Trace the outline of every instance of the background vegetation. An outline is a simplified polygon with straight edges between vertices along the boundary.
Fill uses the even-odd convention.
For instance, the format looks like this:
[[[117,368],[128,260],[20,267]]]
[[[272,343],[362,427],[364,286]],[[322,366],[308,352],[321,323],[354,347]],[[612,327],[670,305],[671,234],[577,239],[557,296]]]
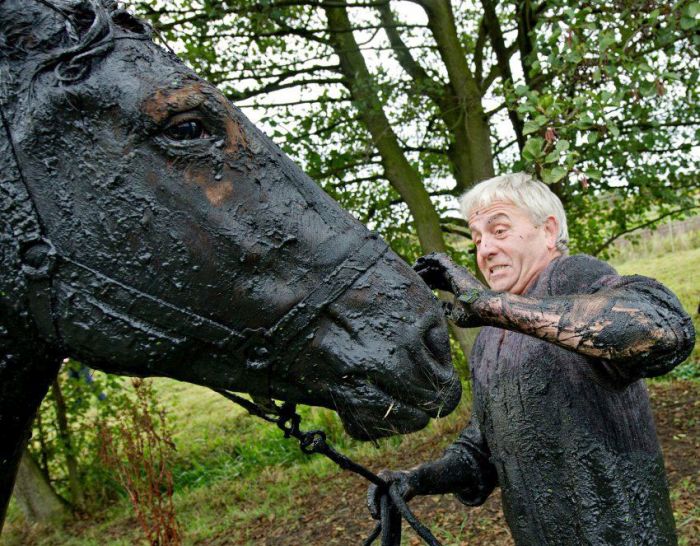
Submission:
[[[182,58],[245,109],[319,183],[362,221],[375,227],[407,258],[450,246],[444,233],[463,234],[464,221],[456,214],[454,198],[482,179],[513,170],[533,170],[561,197],[569,214],[574,249],[604,256],[617,236],[697,206],[700,121],[698,91],[700,3],[692,0],[662,1],[591,0],[574,4],[565,0],[416,0],[412,2],[381,0],[144,0],[134,3]]]
[[[448,251],[464,264],[471,263],[469,235],[456,209],[456,197],[482,179],[521,169],[535,173],[559,195],[568,211],[573,249],[612,259],[622,273],[641,273],[657,278],[675,290],[698,327],[700,240],[697,229],[682,235],[638,237],[634,246],[617,246],[621,237],[633,238],[642,229],[696,213],[699,206],[700,115],[698,98],[700,1],[586,0],[575,5],[565,0],[353,0],[139,0],[129,4],[155,26],[159,38],[234,101],[342,205],[384,236],[407,261],[429,251]],[[260,543],[254,529],[294,526],[305,499],[317,493],[317,484],[334,479],[338,471],[322,458],[307,458],[273,428],[248,417],[219,396],[197,387],[159,379],[136,396],[124,380],[93,372],[74,362],[67,362],[39,412],[26,462],[35,483],[47,486],[43,516],[14,501],[3,538],[7,544],[134,544],[141,541],[140,527],[175,544],[182,528],[184,543]],[[415,435],[363,445],[346,438],[334,413],[304,407],[305,426],[325,429],[336,446],[353,457],[376,465],[403,460],[408,447],[436,453],[467,420],[468,395],[457,413]],[[682,538],[689,545],[698,530],[697,478],[674,481],[674,500]],[[700,353],[697,347],[690,359],[662,381],[673,381],[684,397],[698,385]],[[152,493],[172,534],[163,535],[130,509],[134,501]],[[448,544],[464,543],[481,524],[463,523],[438,529]],[[695,404],[666,426],[694,427],[700,408]],[[350,536],[343,522],[357,516],[355,507],[319,540]],[[26,525],[26,520],[65,519],[71,512],[78,515],[65,526]],[[464,370],[469,338],[456,339],[455,360]],[[105,439],[98,431],[113,431],[112,457],[98,458]],[[155,446],[140,460],[133,447],[118,453],[129,441]],[[651,393],[671,393],[677,387],[657,383]],[[502,522],[487,520],[483,526],[503,530]],[[685,431],[670,440],[684,446]],[[344,496],[354,484],[337,490]],[[118,466],[126,459],[133,467]]]

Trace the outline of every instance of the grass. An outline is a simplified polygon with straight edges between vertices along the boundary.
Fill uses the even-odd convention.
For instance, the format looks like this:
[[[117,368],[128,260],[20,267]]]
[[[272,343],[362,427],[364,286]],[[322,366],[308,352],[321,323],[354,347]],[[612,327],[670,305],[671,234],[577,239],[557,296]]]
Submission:
[[[217,538],[237,536],[237,544],[252,544],[246,533],[252,522],[288,520],[294,516],[298,499],[311,494],[311,485],[337,472],[335,465],[322,457],[302,455],[294,441],[286,440],[274,426],[262,423],[219,395],[205,388],[165,379],[156,379],[155,384],[161,404],[167,409],[177,449],[177,457],[172,468],[176,486],[175,503],[179,521],[186,529],[186,544],[217,543]],[[123,499],[92,514],[89,521],[79,521],[63,527],[29,529],[24,525],[17,507],[12,503],[1,543],[11,546],[30,544],[80,546],[126,545],[141,544],[142,539],[127,499]],[[403,448],[420,442],[447,443],[453,435],[443,433],[464,422],[470,401],[465,397],[457,411],[445,419],[432,422],[424,431],[408,436],[381,440],[376,445],[354,441],[344,434],[338,417],[332,412],[317,408],[302,408],[303,428],[323,428],[336,447],[357,461],[373,461],[380,453],[385,460],[395,459]],[[641,250],[613,263],[621,274],[642,274],[658,279],[675,291],[699,328],[697,307],[700,297],[700,248],[695,247],[658,254]],[[700,355],[697,344],[693,355],[679,376],[698,377]],[[696,498],[695,483],[691,483],[680,491],[689,498]],[[689,516],[694,524],[698,521],[696,508]]]
[[[198,543],[219,535],[245,534],[247,525],[259,519],[285,520],[295,508],[295,499],[308,494],[310,485],[337,472],[336,465],[324,457],[303,455],[295,441],[285,439],[277,428],[247,415],[238,407],[208,389],[159,378],[154,380],[162,405],[167,408],[177,447],[177,459],[172,469],[176,485],[174,500],[179,521],[186,527],[187,544]],[[37,544],[47,545],[88,546],[108,544],[112,545],[141,544],[142,539],[127,500],[122,501],[97,513],[89,525],[76,524],[65,528],[35,529],[34,534],[40,538]],[[342,424],[335,413],[321,408],[301,408],[304,429],[323,428],[334,446],[357,461],[366,461],[381,453],[398,452],[405,441],[415,442],[441,436],[444,429],[464,420],[468,402],[465,396],[459,411],[411,436],[382,439],[376,445],[352,440],[342,432]],[[21,517],[16,507],[12,505],[3,537],[7,546],[22,545],[33,542],[32,533],[22,529]]]

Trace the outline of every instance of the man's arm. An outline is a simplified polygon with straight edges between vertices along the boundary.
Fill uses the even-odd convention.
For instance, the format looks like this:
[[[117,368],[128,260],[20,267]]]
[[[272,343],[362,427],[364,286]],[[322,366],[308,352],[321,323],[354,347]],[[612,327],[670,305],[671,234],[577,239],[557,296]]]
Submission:
[[[554,296],[542,298],[523,297],[505,293],[496,293],[485,290],[471,305],[471,310],[477,313],[485,324],[521,332],[556,344],[584,355],[632,365],[644,359],[644,370],[639,370],[643,376],[659,375],[668,371],[688,357],[694,345],[694,331],[691,319],[684,311],[675,296],[660,284],[649,278],[636,277],[619,277],[611,282],[611,286],[589,295]],[[469,305],[458,301],[460,305]]]
[[[667,372],[686,358],[692,350],[695,336],[692,321],[674,295],[661,284],[651,279],[639,276],[624,277],[610,275],[598,280],[592,294],[540,297],[526,297],[489,291],[466,270],[455,265],[444,255],[432,255],[417,264],[417,270],[429,285],[438,284],[437,288],[448,289],[457,296],[452,314],[458,326],[490,325],[524,333],[556,344],[584,355],[607,360],[627,368],[628,375],[639,377],[659,375]]]
[[[385,481],[396,484],[399,492],[407,501],[418,495],[447,494],[453,492],[462,503],[471,506],[477,506],[483,504],[497,484],[497,476],[495,468],[490,461],[490,452],[477,422],[473,417],[469,426],[462,431],[456,441],[448,447],[440,458],[404,471],[384,471],[379,474]],[[379,518],[379,491],[375,485],[371,485],[368,490],[367,501],[370,512],[375,518]]]
[[[495,468],[490,460],[490,451],[476,420],[472,418],[471,422],[460,434],[456,441],[447,448],[441,458],[419,466],[414,469],[416,486],[424,494],[437,494],[454,493],[462,503],[472,506],[478,506],[484,503],[497,484],[497,477]]]

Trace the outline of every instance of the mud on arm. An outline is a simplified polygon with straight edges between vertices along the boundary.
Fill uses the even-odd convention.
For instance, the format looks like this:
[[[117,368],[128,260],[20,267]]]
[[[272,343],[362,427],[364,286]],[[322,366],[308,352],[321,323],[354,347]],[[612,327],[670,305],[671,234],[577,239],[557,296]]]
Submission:
[[[470,305],[470,313],[476,313],[485,324],[524,333],[553,343],[587,356],[604,359],[623,368],[627,375],[635,378],[659,375],[666,373],[687,358],[693,348],[695,334],[691,320],[675,296],[660,283],[642,276],[622,277],[611,275],[598,280],[592,294],[532,298],[485,290],[471,303],[456,302],[460,306]]]

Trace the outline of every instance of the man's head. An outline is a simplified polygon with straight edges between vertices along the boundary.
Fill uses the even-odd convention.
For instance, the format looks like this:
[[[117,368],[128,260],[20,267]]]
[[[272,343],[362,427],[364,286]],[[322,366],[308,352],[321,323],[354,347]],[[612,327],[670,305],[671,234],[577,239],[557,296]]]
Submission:
[[[492,289],[521,294],[554,257],[567,253],[568,233],[566,218],[561,201],[546,185],[524,173],[516,173],[489,179],[478,184],[462,196],[460,201],[462,213],[468,222],[477,251],[477,264]]]

